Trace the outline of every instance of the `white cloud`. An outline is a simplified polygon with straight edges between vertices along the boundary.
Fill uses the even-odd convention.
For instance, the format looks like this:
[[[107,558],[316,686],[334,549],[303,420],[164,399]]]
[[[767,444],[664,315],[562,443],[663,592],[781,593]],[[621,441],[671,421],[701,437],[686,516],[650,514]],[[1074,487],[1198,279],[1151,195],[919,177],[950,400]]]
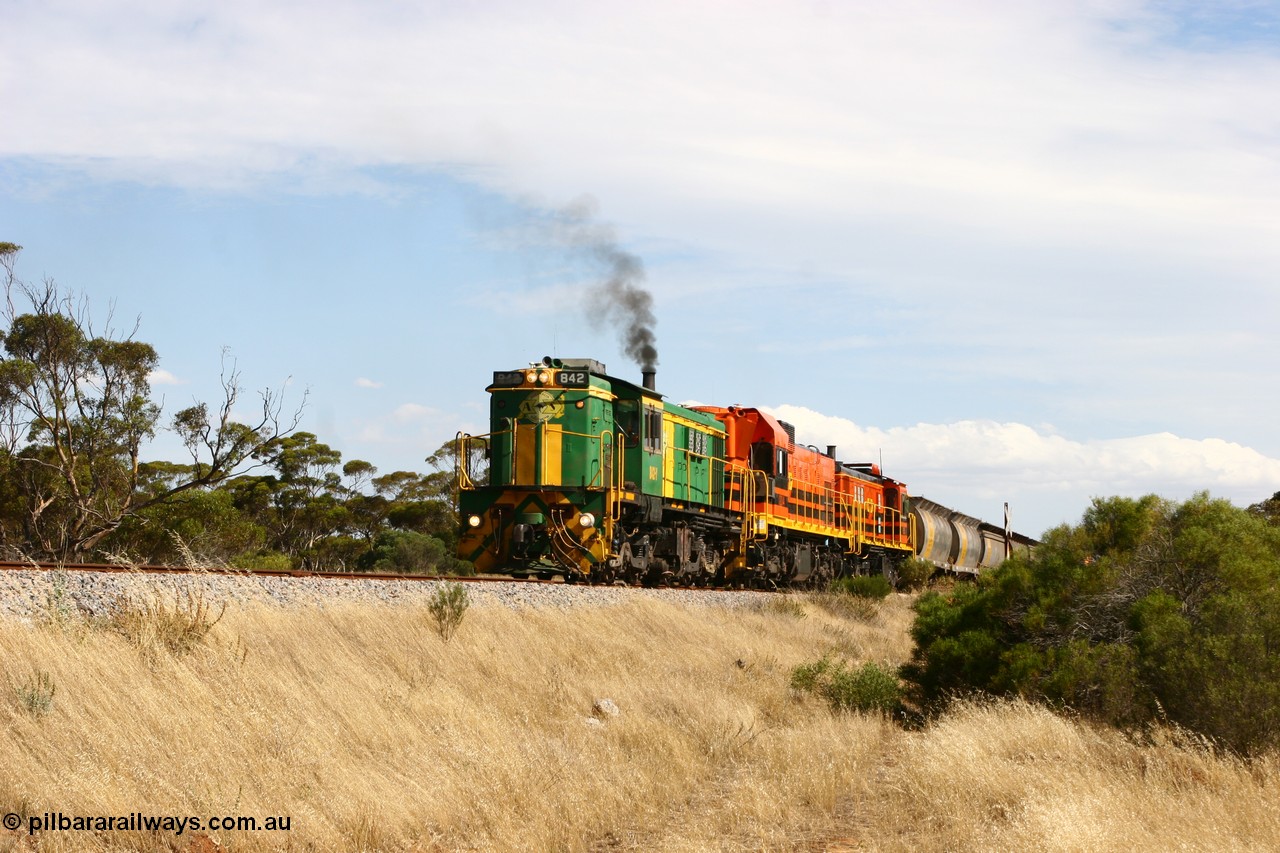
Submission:
[[[968,421],[887,428],[869,427],[788,404],[766,409],[797,428],[797,443],[819,446],[836,445],[842,462],[882,462],[885,475],[907,482],[910,491],[987,520],[999,520],[1001,503],[1007,500],[1016,508],[1023,531],[1036,536],[1046,528],[1062,522],[1077,522],[1093,496],[1155,494],[1181,500],[1202,489],[1244,505],[1262,500],[1280,489],[1280,461],[1248,447],[1218,439],[1190,439],[1164,433],[1109,440],[1076,441],[1054,433],[1051,428],[987,421]]]
[[[726,251],[755,266],[801,260],[842,276],[884,277],[886,263],[924,299],[982,284],[987,295],[1019,295],[1003,312],[1062,298],[1059,277],[1041,261],[1034,281],[1020,253],[1030,248],[1106,251],[1124,256],[1159,251],[1172,268],[1193,264],[1269,282],[1279,270],[1280,166],[1272,154],[1280,136],[1267,109],[1280,85],[1280,58],[1257,53],[1192,53],[1159,43],[1163,23],[1136,0],[1086,4],[1011,4],[980,0],[944,7],[908,2],[842,4],[757,3],[743,9],[685,3],[521,5],[478,8],[328,2],[322,15],[303,7],[237,2],[109,6],[70,1],[30,6],[0,34],[0,78],[8,120],[24,132],[0,137],[0,156],[31,158],[186,184],[251,185],[283,175],[352,189],[353,169],[400,165],[444,168],[507,192],[565,201],[591,191],[632,234],[693,235],[705,250]],[[1070,275],[1075,294],[1115,295],[1109,275]],[[992,262],[1011,267],[1015,275],[990,275]]]
[[[880,376],[903,364],[902,398],[933,400],[955,379],[1002,399],[1036,382],[1055,398],[1022,419],[1059,421],[1074,410],[1078,424],[1145,423],[1143,430],[1238,437],[1275,455],[1277,404],[1262,392],[1280,371],[1273,326],[1280,313],[1280,129],[1275,120],[1280,56],[1260,49],[1197,51],[1169,39],[1168,6],[1133,0],[1057,3],[866,1],[862,2],[651,3],[417,4],[331,0],[318,7],[233,0],[178,2],[51,0],[10,9],[0,33],[0,101],[14,133],[0,134],[0,158],[79,168],[92,174],[205,188],[397,193],[373,174],[381,168],[440,169],[512,197],[551,199],[551,207],[590,191],[625,235],[715,259],[721,270],[694,304],[683,288],[658,309],[715,317],[704,333],[710,350],[834,364],[821,376],[863,378],[864,361]],[[1253,451],[1182,439],[1069,440],[1026,427],[973,420],[863,438],[900,441],[921,459],[953,461],[960,446],[1036,481],[1042,489],[1150,481],[1176,457],[1210,482],[1239,483]],[[477,287],[486,310],[508,317],[563,311],[573,287],[543,269],[532,286],[515,295]],[[820,281],[801,303],[782,290],[803,269]],[[389,416],[394,423],[419,423],[428,413],[409,408]]]
[[[407,403],[399,406],[391,413],[391,421],[400,424],[419,424],[439,416],[441,414],[438,410],[419,404]]]
[[[181,379],[177,377],[169,371],[161,369],[157,369],[148,373],[147,377],[148,381],[151,385],[182,385],[187,384],[187,380]]]
[[[360,377],[355,380],[355,384],[357,387],[369,389],[375,389],[382,388],[384,383],[363,377]]]
[[[6,137],[3,155],[98,159],[169,168],[169,177],[206,180],[219,168],[222,182],[313,164],[324,170],[393,163],[472,165],[481,179],[567,198],[605,182],[641,204],[685,186],[689,211],[665,211],[681,218],[711,203],[845,216],[857,209],[1039,230],[1068,227],[1102,240],[1113,223],[1132,230],[1134,213],[1198,224],[1220,221],[1269,232],[1276,171],[1266,152],[1276,139],[1268,112],[1250,107],[1269,102],[1280,78],[1280,62],[1262,55],[1201,55],[1145,48],[1141,21],[1122,39],[1112,25],[1142,9],[1141,3],[1011,5],[973,0],[950,7],[904,3],[822,4],[762,3],[732,12],[713,4],[556,4],[468,10],[330,1],[320,16],[305,8],[230,1],[192,5],[138,4],[123,16],[118,4],[53,3],[30,7],[2,38],[7,109],[25,133]]]
[[[477,412],[446,411],[415,403],[405,403],[388,412],[355,419],[345,428],[345,435],[340,436],[340,443],[353,457],[382,460],[378,463],[381,469],[428,470],[424,460],[446,441],[453,438],[459,430],[473,434],[482,434],[488,431],[482,427],[484,413],[476,421]]]

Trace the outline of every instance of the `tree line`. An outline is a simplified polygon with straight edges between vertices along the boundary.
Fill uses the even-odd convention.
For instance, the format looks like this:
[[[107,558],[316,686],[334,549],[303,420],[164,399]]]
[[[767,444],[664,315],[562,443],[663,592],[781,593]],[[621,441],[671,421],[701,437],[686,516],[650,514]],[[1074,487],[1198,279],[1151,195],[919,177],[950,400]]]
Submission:
[[[231,417],[244,403],[239,370],[223,356],[220,400],[193,404],[166,418],[151,394],[149,377],[160,362],[155,347],[136,339],[137,327],[122,335],[107,322],[99,329],[85,299],[63,290],[51,279],[35,285],[16,276],[19,245],[0,241],[0,263],[6,299],[0,313],[0,545],[8,558],[66,562],[116,561],[159,564],[197,563],[251,569],[464,572],[470,565],[452,558],[456,538],[451,441],[427,458],[431,471],[382,473],[362,459],[343,462],[341,453],[298,427],[303,407],[287,412],[281,392],[263,390],[250,423]],[[187,453],[180,461],[143,460],[143,448],[163,429],[178,435]]]

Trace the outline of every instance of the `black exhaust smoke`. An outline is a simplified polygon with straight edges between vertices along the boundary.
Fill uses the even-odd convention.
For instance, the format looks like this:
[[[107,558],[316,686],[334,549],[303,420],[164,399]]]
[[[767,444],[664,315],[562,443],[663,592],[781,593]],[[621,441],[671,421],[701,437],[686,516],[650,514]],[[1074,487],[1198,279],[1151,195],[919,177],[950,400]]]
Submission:
[[[585,251],[603,268],[603,280],[590,292],[586,307],[589,319],[597,324],[606,322],[618,330],[625,354],[634,360],[646,378],[646,387],[650,387],[658,363],[652,295],[640,285],[645,277],[644,265],[638,257],[621,249],[617,244],[616,235],[610,226],[593,222],[598,207],[593,199],[587,197],[570,204],[557,218],[561,241]]]
[[[638,258],[613,246],[597,246],[594,251],[610,269],[609,278],[593,291],[588,309],[612,324],[620,333],[625,353],[635,361],[645,373],[653,373],[656,367],[658,358],[654,328],[656,318],[652,309],[653,299],[651,294],[639,286],[644,277],[643,265]]]

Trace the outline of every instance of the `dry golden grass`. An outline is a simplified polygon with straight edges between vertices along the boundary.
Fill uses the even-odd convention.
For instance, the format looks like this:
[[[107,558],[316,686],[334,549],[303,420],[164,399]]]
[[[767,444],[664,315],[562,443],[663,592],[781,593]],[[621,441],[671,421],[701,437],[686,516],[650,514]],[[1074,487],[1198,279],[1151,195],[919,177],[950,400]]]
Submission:
[[[1234,763],[1169,739],[1145,747],[1023,705],[964,706],[921,732],[906,732],[883,718],[832,713],[821,700],[789,690],[790,668],[828,654],[898,664],[908,653],[909,602],[897,596],[868,612],[849,612],[820,600],[773,599],[758,610],[701,609],[645,599],[614,607],[512,611],[498,607],[472,608],[450,643],[441,640],[426,609],[356,606],[305,611],[231,610],[189,654],[159,654],[110,629],[1,622],[0,813],[290,816],[289,832],[42,834],[39,849],[250,850],[724,850],[1271,849],[1280,835],[1280,762]],[[21,834],[0,835],[0,851],[32,849]],[[616,717],[592,706],[605,697],[618,706]]]

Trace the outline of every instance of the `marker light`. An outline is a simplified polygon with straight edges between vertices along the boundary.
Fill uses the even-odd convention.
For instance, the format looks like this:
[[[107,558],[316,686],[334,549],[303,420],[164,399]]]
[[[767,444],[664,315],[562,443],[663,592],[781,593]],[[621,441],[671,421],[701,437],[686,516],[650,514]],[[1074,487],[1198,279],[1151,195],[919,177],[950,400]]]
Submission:
[[[595,526],[596,520],[593,514],[588,512],[589,513],[583,513],[579,518],[580,525],[585,528],[591,528]]]
[[[480,516],[476,515],[471,515],[468,519],[468,523],[470,527],[475,528],[479,527],[482,520]]]

